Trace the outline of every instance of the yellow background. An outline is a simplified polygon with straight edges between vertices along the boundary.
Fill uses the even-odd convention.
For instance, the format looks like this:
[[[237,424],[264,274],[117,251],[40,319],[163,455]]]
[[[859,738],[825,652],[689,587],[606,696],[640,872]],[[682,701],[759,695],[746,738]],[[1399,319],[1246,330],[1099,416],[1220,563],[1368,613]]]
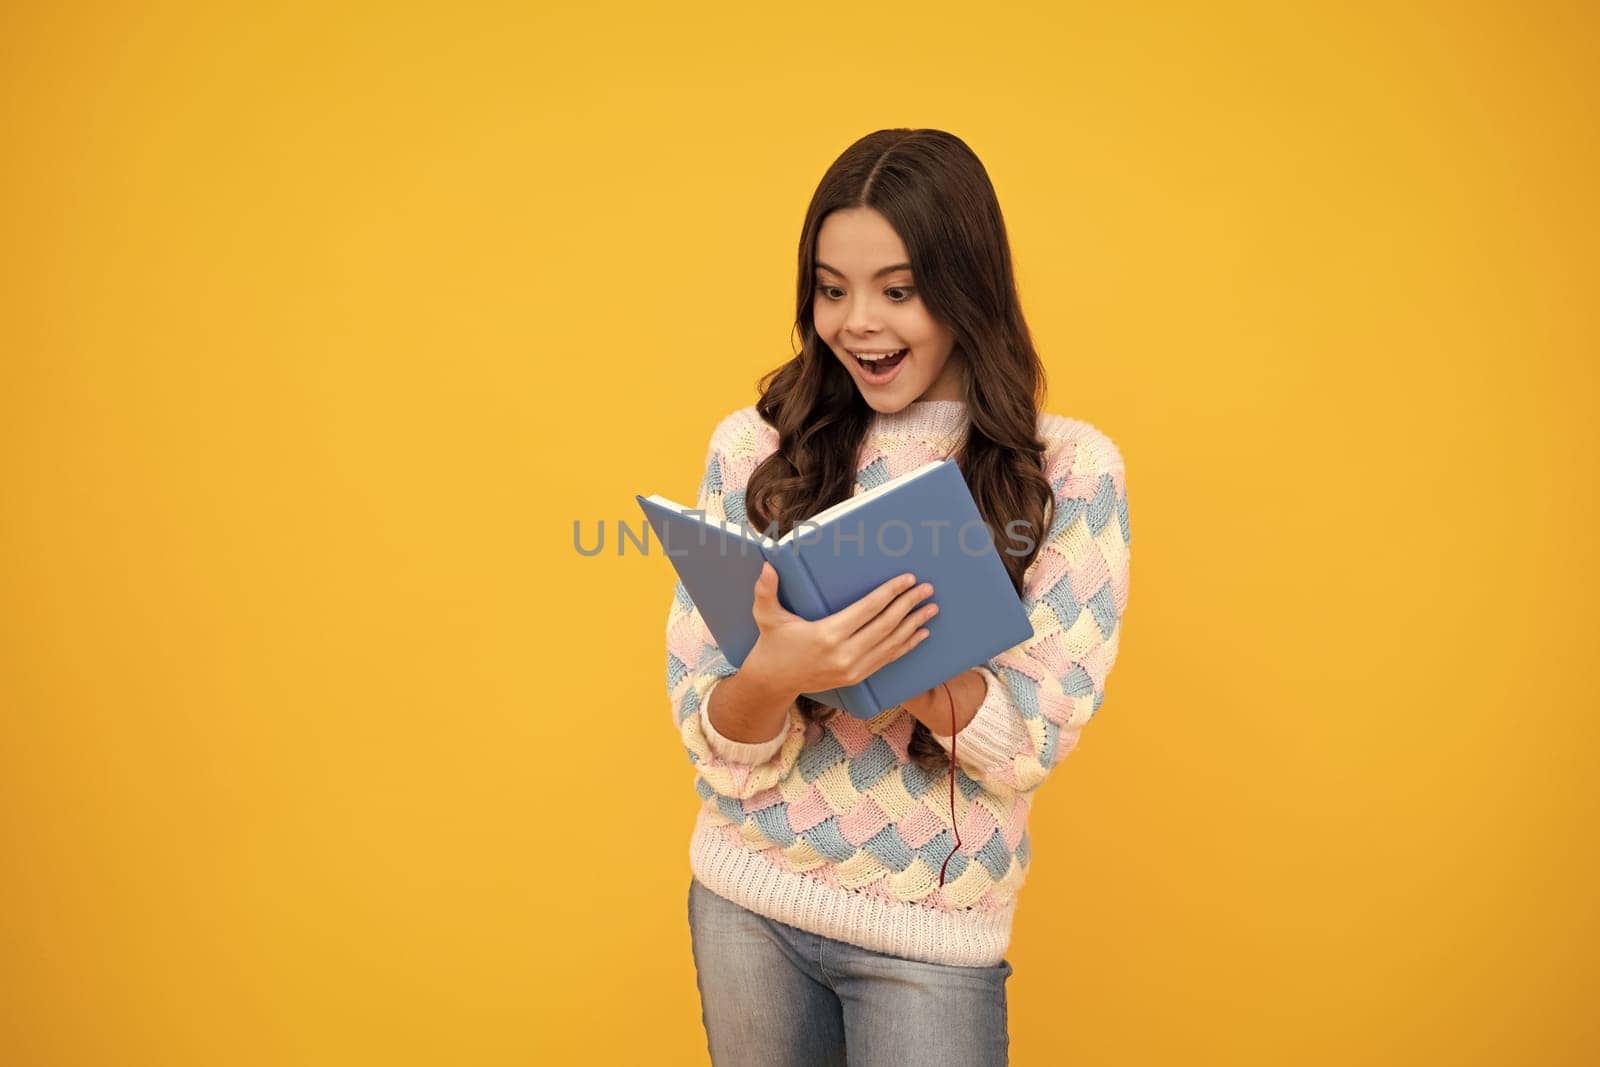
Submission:
[[[665,558],[614,555],[616,521],[638,525],[635,491],[692,500],[711,428],[790,352],[795,247],[806,202],[827,164],[857,136],[885,126],[937,126],[962,136],[987,164],[1007,216],[1025,308],[1051,375],[1050,410],[1090,420],[1124,451],[1133,531],[1131,600],[1105,706],[1034,811],[1035,857],[1008,958],[1016,1064],[1579,1064],[1600,1056],[1596,989],[1595,374],[1595,19],[1579,5],[1179,5],[1112,13],[1103,5],[560,6],[8,6],[0,18],[5,165],[0,171],[1,769],[0,1058],[9,1064],[705,1063],[685,915],[693,772],[669,724],[663,642],[673,577]],[[612,538],[594,559],[573,549],[573,520]]]

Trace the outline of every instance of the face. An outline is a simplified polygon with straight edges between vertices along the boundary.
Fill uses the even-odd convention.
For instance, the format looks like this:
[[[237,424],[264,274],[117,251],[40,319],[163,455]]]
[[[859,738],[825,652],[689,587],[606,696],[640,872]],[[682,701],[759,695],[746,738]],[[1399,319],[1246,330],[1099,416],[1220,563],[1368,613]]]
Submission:
[[[955,335],[931,316],[918,295],[904,244],[885,218],[870,207],[835,210],[824,221],[818,236],[813,319],[820,338],[846,368],[869,405],[880,413],[890,414],[917,400],[963,400],[963,360],[952,356]],[[865,362],[856,353],[875,355],[903,350],[905,354],[896,360]]]

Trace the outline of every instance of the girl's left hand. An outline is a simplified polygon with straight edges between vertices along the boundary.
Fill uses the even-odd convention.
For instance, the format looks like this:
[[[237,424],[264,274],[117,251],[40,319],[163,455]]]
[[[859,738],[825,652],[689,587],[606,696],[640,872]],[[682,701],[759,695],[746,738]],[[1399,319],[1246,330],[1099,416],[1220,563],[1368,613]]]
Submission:
[[[987,692],[987,684],[977,672],[970,669],[944,683],[908,699],[903,705],[912,716],[942,736],[952,736],[952,710],[955,718],[954,733],[958,733],[970,720],[972,713],[964,713],[963,708],[970,703],[974,712]],[[975,691],[976,701],[964,696],[974,679],[983,687]]]
[[[903,705],[912,716],[920,721],[927,721],[934,696],[943,696],[941,687],[934,688],[907,699]]]

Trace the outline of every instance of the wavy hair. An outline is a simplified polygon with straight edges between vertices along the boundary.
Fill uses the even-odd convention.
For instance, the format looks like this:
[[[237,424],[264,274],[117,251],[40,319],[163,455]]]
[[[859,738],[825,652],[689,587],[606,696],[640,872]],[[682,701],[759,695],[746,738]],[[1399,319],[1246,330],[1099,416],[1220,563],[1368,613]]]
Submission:
[[[1044,444],[1038,432],[1038,413],[1045,397],[1044,371],[1021,311],[1004,222],[992,183],[976,154],[957,136],[935,129],[887,129],[870,133],[849,146],[825,172],[807,209],[799,246],[795,329],[801,338],[798,354],[760,378],[757,411],[778,432],[778,448],[751,473],[746,486],[746,511],[755,528],[786,533],[805,518],[852,495],[859,455],[875,413],[814,327],[813,312],[817,239],[825,218],[835,210],[868,206],[883,216],[903,241],[920,295],[931,316],[954,333],[953,359],[963,359],[968,432],[955,458],[990,531],[1003,531],[1011,521],[1022,520],[1032,542],[1025,554],[1000,553],[1018,594],[1054,513],[1054,495],[1044,472]],[[943,772],[951,758],[922,722],[915,724],[908,755],[923,769]],[[838,711],[801,695],[797,703],[807,722],[822,722]]]

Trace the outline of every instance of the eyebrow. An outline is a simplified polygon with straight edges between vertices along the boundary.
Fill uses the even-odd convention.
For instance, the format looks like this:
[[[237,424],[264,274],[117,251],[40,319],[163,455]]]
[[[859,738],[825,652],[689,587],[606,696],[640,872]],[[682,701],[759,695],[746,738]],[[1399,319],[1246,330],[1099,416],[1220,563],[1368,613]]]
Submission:
[[[901,270],[910,270],[912,266],[908,263],[899,263],[881,268],[871,276],[875,279]],[[821,270],[825,270],[843,279],[844,273],[824,263],[818,261],[815,266]]]

